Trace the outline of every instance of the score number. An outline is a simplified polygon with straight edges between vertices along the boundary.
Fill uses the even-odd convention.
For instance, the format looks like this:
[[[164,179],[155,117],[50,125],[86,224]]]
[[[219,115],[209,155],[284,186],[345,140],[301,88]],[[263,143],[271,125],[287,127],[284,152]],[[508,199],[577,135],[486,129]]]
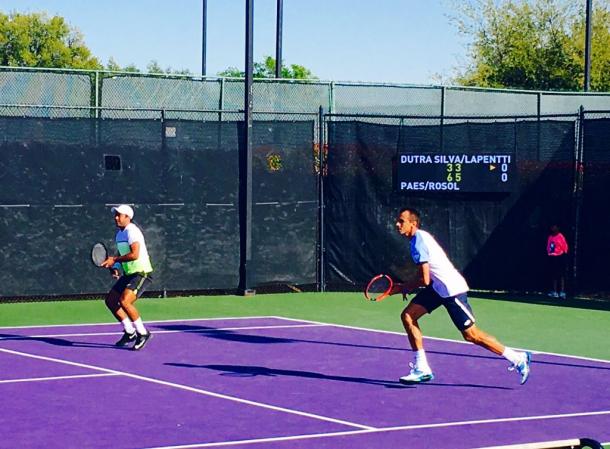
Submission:
[[[449,183],[454,181],[459,183],[462,179],[462,163],[446,163],[447,171],[447,175],[446,179]],[[499,165],[499,169],[501,170],[500,177],[501,182],[508,182],[508,163],[504,163]]]

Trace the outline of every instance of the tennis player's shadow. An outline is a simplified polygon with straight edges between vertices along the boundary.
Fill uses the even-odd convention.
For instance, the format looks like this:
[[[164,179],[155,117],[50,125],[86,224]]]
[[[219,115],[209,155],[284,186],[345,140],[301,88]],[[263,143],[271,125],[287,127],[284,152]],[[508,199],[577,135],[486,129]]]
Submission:
[[[543,365],[578,368],[601,370],[610,370],[610,365],[606,366],[594,366],[581,363],[556,362],[547,360],[539,360],[536,354],[533,355],[532,365]],[[427,350],[427,354],[434,354],[445,355],[455,357],[459,357],[494,360],[499,360],[499,357],[494,355],[480,355],[467,353],[451,352],[446,352],[435,350]],[[570,358],[571,356],[565,354],[564,358]]]
[[[155,326],[161,329],[175,331],[182,331],[188,333],[198,333],[202,334],[207,338],[219,339],[227,341],[256,344],[277,344],[300,343],[309,343],[319,345],[327,345],[382,350],[398,351],[402,352],[409,351],[406,347],[394,347],[375,345],[358,344],[313,340],[251,335],[240,333],[233,330],[229,330],[203,326],[183,324],[167,324]],[[498,356],[494,355],[478,354],[454,352],[450,352],[435,350],[428,350],[428,354],[435,354],[473,359],[499,360]],[[533,364],[560,366],[604,370],[610,370],[610,366],[593,366],[580,363],[572,363],[545,361],[537,360],[535,354]],[[479,385],[458,385],[461,386],[468,386],[485,388],[485,386]]]
[[[198,333],[205,334],[206,337],[228,341],[237,342],[260,344],[293,343],[297,341],[297,340],[278,337],[273,337],[254,335],[243,334],[230,330],[213,328],[211,327],[177,324],[168,324],[166,325],[156,325],[160,329],[174,331],[182,331],[186,333]]]
[[[118,347],[113,344],[82,342],[73,341],[55,337],[31,336],[16,335],[10,334],[0,334],[0,341],[19,341],[40,342],[56,346],[66,347],[87,348],[92,348],[117,349],[122,350],[126,349],[129,350],[132,348],[122,347]]]
[[[278,369],[256,366],[230,365],[200,365],[185,363],[170,363],[164,365],[188,368],[198,368],[221,371],[221,375],[237,377],[247,377],[266,376],[270,377],[283,376],[289,376],[314,379],[330,380],[382,386],[386,388],[397,389],[406,389],[420,387],[421,385],[441,387],[462,387],[491,389],[512,390],[512,388],[497,386],[470,384],[453,384],[433,382],[419,385],[406,385],[393,381],[356,377],[330,375],[314,372]]]
[[[205,337],[227,341],[258,344],[299,343],[308,343],[324,345],[341,346],[381,350],[405,351],[405,348],[348,343],[333,342],[314,340],[274,337],[244,334],[232,330],[220,329],[202,326],[186,325],[181,324],[177,325],[169,324],[171,325],[161,325],[155,326],[160,329],[177,331],[183,331],[189,333],[203,333]]]
[[[164,365],[179,367],[207,369],[221,372],[221,375],[235,377],[247,377],[266,376],[270,377],[283,376],[290,376],[302,378],[329,380],[381,386],[388,388],[413,388],[399,384],[397,382],[359,377],[340,376],[330,375],[314,372],[278,369],[256,366],[226,365],[200,365],[185,363],[173,363],[169,362]]]
[[[190,368],[199,368],[222,371],[221,375],[229,376],[242,377],[269,376],[269,377],[282,376],[289,376],[316,379],[331,380],[364,384],[378,385],[387,388],[398,389],[413,388],[420,387],[421,385],[441,387],[462,387],[492,389],[507,390],[512,390],[512,388],[497,386],[474,384],[454,384],[434,382],[419,384],[407,385],[392,381],[355,377],[328,375],[315,372],[277,369],[257,366],[229,365],[200,365],[184,363],[165,363],[165,365]]]

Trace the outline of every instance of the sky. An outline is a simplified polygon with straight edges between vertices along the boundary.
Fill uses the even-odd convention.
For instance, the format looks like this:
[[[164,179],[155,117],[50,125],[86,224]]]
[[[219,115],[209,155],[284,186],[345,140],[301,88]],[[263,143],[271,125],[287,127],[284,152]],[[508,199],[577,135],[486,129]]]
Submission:
[[[380,82],[415,84],[436,84],[453,76],[456,68],[464,66],[466,59],[466,43],[447,16],[455,13],[448,0],[284,0],[282,57],[284,64],[302,64],[321,80]],[[27,13],[46,11],[50,15],[60,15],[83,34],[85,43],[105,66],[111,56],[121,67],[133,64],[144,71],[151,60],[156,60],[163,68],[188,69],[194,74],[202,74],[202,0],[0,0],[0,11],[4,13],[16,12]],[[214,75],[229,67],[244,68],[245,0],[207,0],[207,75]],[[266,55],[275,57],[275,30],[276,0],[254,0],[254,61],[262,61]]]

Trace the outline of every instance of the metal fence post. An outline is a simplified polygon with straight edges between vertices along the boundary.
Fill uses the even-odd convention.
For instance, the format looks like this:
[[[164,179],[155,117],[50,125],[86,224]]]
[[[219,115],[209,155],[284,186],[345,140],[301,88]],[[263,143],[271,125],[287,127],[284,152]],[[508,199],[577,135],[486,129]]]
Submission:
[[[325,235],[324,228],[325,224],[324,217],[324,210],[325,206],[324,201],[324,182],[325,160],[325,118],[323,106],[320,106],[318,120],[319,125],[318,140],[318,283],[317,290],[323,293],[326,289],[325,280]]]
[[[583,194],[584,168],[584,143],[585,113],[584,108],[581,104],[579,111],[577,122],[577,128],[578,136],[576,140],[575,157],[575,174],[573,186],[574,210],[574,234],[572,271],[573,287],[574,291],[578,291],[579,285],[579,266],[578,262],[579,252],[580,216],[580,212]]]
[[[537,148],[536,146],[537,152],[537,160],[540,161],[541,155],[541,100],[542,96],[541,92],[538,92],[537,95]]]
[[[99,71],[95,71],[95,97],[94,101],[95,101],[94,105],[95,109],[95,118],[99,118],[99,111],[100,103],[99,105],[100,98],[99,94],[100,90],[100,84],[99,75],[100,75]]]
[[[224,104],[225,84],[225,80],[226,79],[222,78],[218,81],[220,82],[219,103],[219,111],[218,116],[219,122],[222,121],[223,117]]]
[[[446,90],[445,86],[441,86],[441,92],[440,115],[440,150],[442,154],[444,150],[444,128],[445,106]]]

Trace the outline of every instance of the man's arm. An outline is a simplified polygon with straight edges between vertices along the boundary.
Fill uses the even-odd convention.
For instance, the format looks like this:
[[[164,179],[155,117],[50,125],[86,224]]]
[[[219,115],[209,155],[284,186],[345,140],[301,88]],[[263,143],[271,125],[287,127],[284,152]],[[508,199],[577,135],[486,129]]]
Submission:
[[[140,246],[139,242],[135,242],[130,245],[130,252],[124,255],[120,256],[110,256],[102,263],[101,267],[111,268],[115,263],[126,262],[137,260],[139,256]]]
[[[424,287],[430,284],[430,275],[429,264],[426,262],[419,265],[419,276],[404,282],[399,283],[395,283],[390,294],[392,295],[400,293],[404,295],[413,291],[420,287]]]
[[[421,279],[423,283],[423,286],[426,286],[430,285],[431,281],[430,274],[430,270],[429,263],[427,262],[423,262],[425,263],[420,264],[421,274]]]

